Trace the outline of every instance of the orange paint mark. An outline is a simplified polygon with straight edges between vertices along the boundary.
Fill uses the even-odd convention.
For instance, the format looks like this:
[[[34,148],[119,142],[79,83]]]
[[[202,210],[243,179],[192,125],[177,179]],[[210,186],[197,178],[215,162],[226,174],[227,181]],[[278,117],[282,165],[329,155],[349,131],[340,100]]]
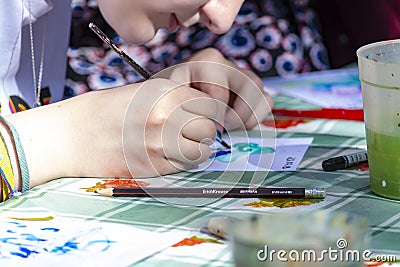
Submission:
[[[374,258],[370,258],[370,260],[364,262],[364,267],[371,267],[386,266],[390,266],[396,263],[400,261],[396,259],[393,260],[395,261],[384,261],[378,260]]]
[[[203,241],[195,237],[190,237],[192,238],[186,238],[179,242],[173,245],[172,246],[172,247],[187,246],[193,246],[195,245],[204,243]]]
[[[80,188],[86,190],[86,192],[94,192],[98,190],[99,189],[111,188],[120,187],[128,188],[145,187],[151,184],[148,183],[143,181],[137,181],[133,179],[125,178],[116,178],[114,179],[107,179],[100,182],[97,182],[94,186],[87,188]]]
[[[172,247],[187,246],[192,246],[204,243],[212,243],[223,244],[223,243],[215,239],[211,238],[200,238],[196,236],[193,236],[189,238],[185,238],[179,242],[173,245],[172,246]]]
[[[282,208],[287,208],[301,206],[308,206],[314,203],[318,203],[324,199],[294,199],[290,198],[286,199],[262,199],[262,198],[257,201],[255,201],[248,203],[242,205],[245,206],[249,206],[253,208],[277,207]]]
[[[376,267],[381,266],[385,263],[384,262],[370,261],[366,262],[364,262],[364,267]]]

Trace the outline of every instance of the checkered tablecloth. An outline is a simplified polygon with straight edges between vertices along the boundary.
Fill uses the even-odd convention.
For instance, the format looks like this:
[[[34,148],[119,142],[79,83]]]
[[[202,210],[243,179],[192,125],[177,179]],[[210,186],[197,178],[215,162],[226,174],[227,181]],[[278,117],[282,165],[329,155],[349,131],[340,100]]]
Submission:
[[[278,187],[282,186],[299,187],[327,187],[327,195],[324,201],[305,206],[281,208],[276,206],[268,207],[254,207],[245,205],[252,201],[245,199],[219,199],[203,204],[197,199],[182,199],[177,202],[170,203],[155,199],[110,198],[98,196],[81,189],[83,183],[87,183],[87,178],[62,178],[37,187],[22,195],[0,205],[0,212],[18,210],[46,210],[68,217],[89,220],[96,220],[118,224],[131,225],[148,230],[159,231],[181,230],[187,232],[189,236],[208,237],[200,231],[211,217],[222,215],[244,218],[252,214],[278,212],[284,209],[344,211],[364,216],[369,220],[371,234],[370,247],[376,255],[397,255],[400,260],[400,202],[383,198],[375,195],[370,191],[368,170],[355,169],[325,172],[321,168],[321,161],[327,158],[350,153],[366,148],[363,122],[318,119],[309,121],[290,128],[277,130],[277,137],[313,137],[313,141],[296,172],[248,172],[244,173],[234,172],[224,173],[218,172],[182,173],[166,176],[170,181],[174,181],[178,185],[203,186],[217,179],[223,183],[233,177],[240,180],[238,185],[245,186],[254,176],[265,177],[263,185]],[[137,266],[233,266],[229,241],[222,241],[222,243],[205,243],[189,246],[170,247],[134,265]],[[279,95],[276,99],[276,105],[301,106],[308,107],[307,104]],[[271,128],[263,127],[262,131],[271,131]]]

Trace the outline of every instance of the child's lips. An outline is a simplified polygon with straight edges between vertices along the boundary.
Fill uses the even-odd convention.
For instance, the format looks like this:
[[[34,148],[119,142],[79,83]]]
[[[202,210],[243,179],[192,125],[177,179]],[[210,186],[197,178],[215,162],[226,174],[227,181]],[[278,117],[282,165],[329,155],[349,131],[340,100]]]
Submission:
[[[172,13],[170,17],[169,23],[168,30],[172,32],[176,30],[179,26],[179,22],[177,18],[175,13]]]

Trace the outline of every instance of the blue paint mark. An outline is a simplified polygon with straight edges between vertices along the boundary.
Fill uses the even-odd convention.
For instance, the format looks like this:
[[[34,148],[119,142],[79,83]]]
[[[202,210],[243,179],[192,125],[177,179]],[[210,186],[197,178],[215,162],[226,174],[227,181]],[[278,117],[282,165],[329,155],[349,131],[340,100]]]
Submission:
[[[220,150],[215,152],[211,155],[209,159],[215,158],[217,160],[224,163],[229,163],[235,161],[242,156],[260,154],[266,154],[275,152],[275,149],[268,147],[262,147],[255,143],[236,143],[231,146],[235,149],[231,150]]]
[[[19,250],[21,252],[11,252],[11,254],[22,258],[27,258],[32,254],[38,254],[40,253],[34,250],[31,250],[27,248],[23,247],[20,247]]]
[[[230,154],[231,154],[231,150],[219,150],[217,151],[212,153],[209,158],[214,158],[225,155]]]
[[[111,241],[105,236],[98,238],[93,237],[96,234],[103,234],[97,228],[81,234],[77,236],[73,236],[68,240],[63,242],[59,245],[52,239],[53,237],[48,237],[44,238],[39,235],[36,235],[17,230],[19,228],[25,228],[26,226],[16,222],[10,222],[13,226],[6,231],[11,236],[1,237],[0,240],[0,259],[6,257],[30,258],[36,254],[41,254],[45,253],[51,255],[63,255],[79,251],[83,252],[87,251],[96,252],[103,252],[109,250],[115,241]],[[62,229],[51,227],[44,227],[39,230],[45,231],[43,233],[61,232]],[[86,240],[86,236],[90,238],[90,241]]]
[[[65,254],[73,250],[78,250],[79,248],[79,242],[68,241],[62,246],[57,246],[50,251],[50,252],[60,254]]]
[[[5,243],[9,243],[9,240],[15,240],[18,238],[0,238],[0,242]]]
[[[41,230],[46,231],[58,232],[61,230],[57,228],[48,227],[46,228],[41,228]]]
[[[10,237],[8,238],[2,238],[1,237],[0,242],[6,244],[6,245],[19,246],[17,247],[26,246],[35,246],[33,245],[34,244],[30,245],[25,242],[25,243],[20,241],[22,240],[19,238]],[[1,245],[0,248],[1,250]]]
[[[116,243],[115,241],[111,241],[107,239],[105,240],[95,240],[88,242],[88,244],[84,247],[86,248],[91,247],[89,246],[95,245],[99,243],[103,243],[107,245],[100,251],[105,251],[109,249],[110,248],[112,243]]]
[[[27,226],[18,222],[6,222],[8,223],[16,225],[18,228],[26,228]]]
[[[217,151],[215,157],[221,156],[224,155],[232,153],[231,152],[231,150],[219,150],[221,151]]]
[[[27,234],[21,234],[22,237],[25,237],[25,240],[30,241],[40,242],[47,241],[46,239],[39,238],[32,234],[31,234],[25,233]]]

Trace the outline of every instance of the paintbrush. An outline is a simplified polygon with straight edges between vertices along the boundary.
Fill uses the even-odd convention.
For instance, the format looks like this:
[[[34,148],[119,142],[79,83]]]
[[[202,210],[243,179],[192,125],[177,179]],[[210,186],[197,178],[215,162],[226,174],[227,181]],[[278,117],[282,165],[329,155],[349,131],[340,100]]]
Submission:
[[[110,46],[116,53],[146,80],[150,79],[152,75],[150,73],[131,58],[114,43],[110,38],[93,23],[89,23],[89,28],[96,33],[99,38],[104,42]],[[220,144],[226,148],[231,149],[231,146],[226,143],[222,138],[222,134],[221,131],[217,130],[216,139]]]

